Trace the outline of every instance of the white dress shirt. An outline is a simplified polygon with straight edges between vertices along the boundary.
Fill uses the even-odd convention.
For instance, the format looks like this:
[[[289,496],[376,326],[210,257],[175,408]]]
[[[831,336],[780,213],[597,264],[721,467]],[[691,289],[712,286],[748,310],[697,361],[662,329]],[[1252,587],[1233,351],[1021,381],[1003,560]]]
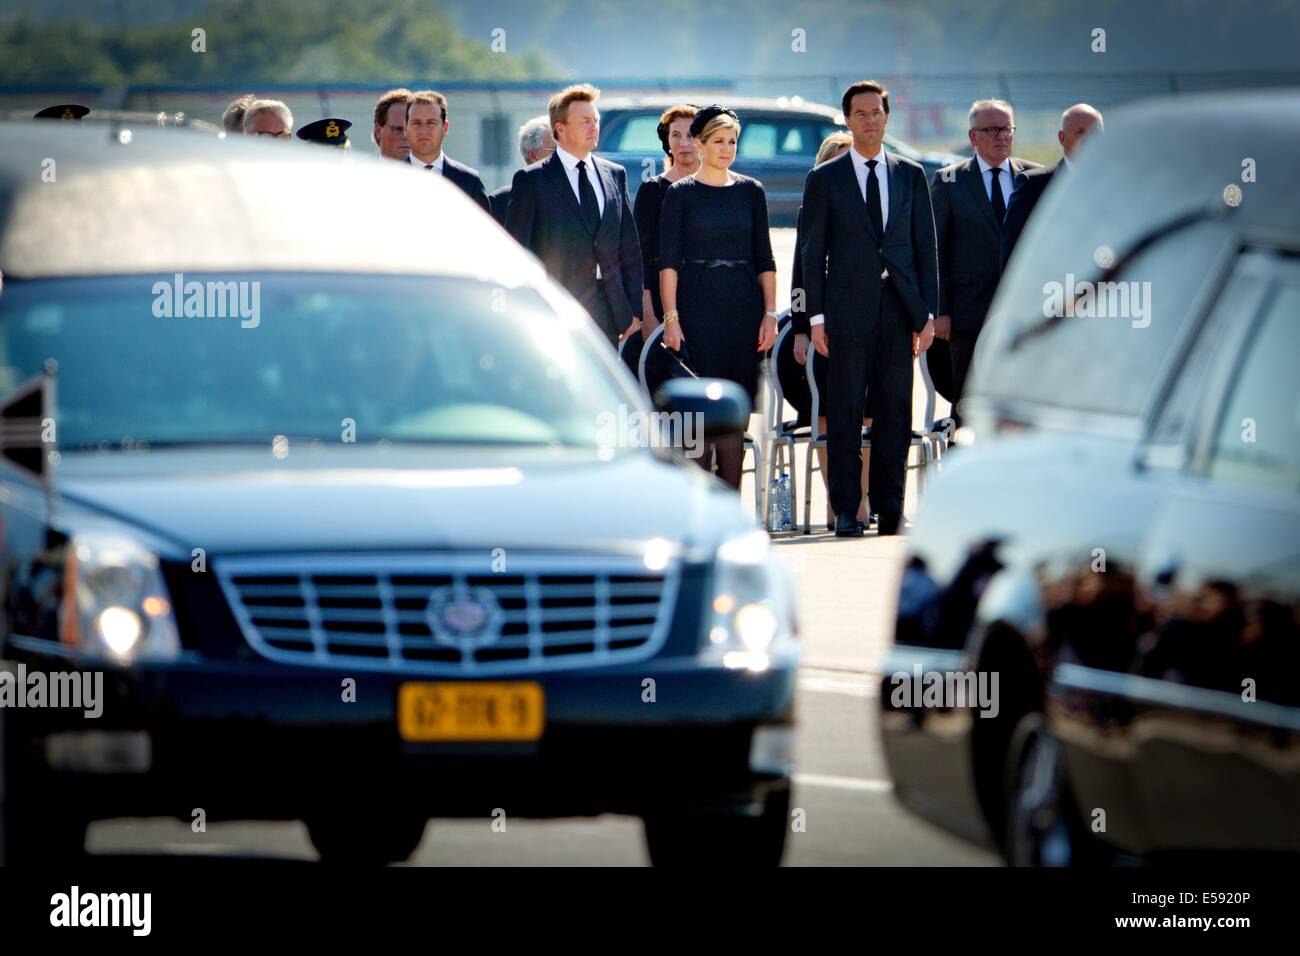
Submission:
[[[555,152],[560,158],[569,181],[576,197],[580,198],[577,163],[579,158],[569,153],[558,145]],[[605,200],[601,183],[595,169],[594,158],[590,153],[585,160],[585,172],[594,192],[600,215],[603,216]]]
[[[431,164],[426,164],[420,160],[412,153],[408,155],[408,160],[411,164],[423,169],[427,169],[429,165],[433,167],[431,171],[435,172],[439,175],[445,175],[444,167],[445,165],[445,153],[440,151],[438,158]]]
[[[1001,182],[1004,205],[1009,204],[1011,194],[1015,188],[1015,174],[1008,157],[997,168],[1005,171],[1001,174]],[[977,154],[977,159],[987,196],[991,203],[993,194],[992,175],[990,171],[993,167]]]

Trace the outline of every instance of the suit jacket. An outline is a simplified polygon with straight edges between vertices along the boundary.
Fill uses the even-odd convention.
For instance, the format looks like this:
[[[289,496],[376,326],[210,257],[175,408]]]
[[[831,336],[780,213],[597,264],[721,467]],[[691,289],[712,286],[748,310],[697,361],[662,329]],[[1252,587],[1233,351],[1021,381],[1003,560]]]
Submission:
[[[492,212],[481,177],[475,169],[444,156],[443,176],[476,201],[485,212]],[[410,153],[406,161],[417,168],[424,165]]]
[[[811,171],[806,179],[800,221],[800,256],[807,316],[824,315],[827,335],[867,336],[879,318],[883,270],[888,269],[890,283],[899,293],[914,331],[920,331],[938,304],[938,269],[934,221],[924,170],[919,164],[886,151],[890,205],[883,237],[876,234],[852,163],[854,154],[851,150]]]
[[[1039,200],[1057,171],[1063,169],[1059,162],[1053,166],[1027,170],[1015,178],[1016,187],[1008,204],[1006,218],[1003,225],[1000,250],[1000,269],[1004,269],[1025,225]]]
[[[939,255],[940,285],[940,304],[936,314],[951,315],[953,332],[979,333],[1000,278],[1000,248],[1004,225],[996,220],[991,202],[987,194],[976,156],[964,162],[944,168],[935,173],[930,185]],[[1010,161],[1013,180],[1027,169],[1040,168],[1038,164],[1012,157]],[[944,179],[945,174],[951,176],[951,182]]]
[[[511,195],[511,186],[504,186],[488,196],[492,216],[505,228],[506,224],[506,214],[509,206]]]
[[[792,334],[810,335],[809,313],[806,308],[806,298],[802,309],[796,307],[798,302],[797,291],[804,288],[802,266],[802,207],[797,215],[796,226],[796,235],[794,256],[791,274],[791,306],[790,313],[793,325]]]
[[[589,156],[602,187],[605,205],[597,230],[591,234],[583,221],[578,200],[557,151],[547,158],[515,173],[505,226],[515,239],[541,259],[548,273],[573,294],[599,323],[608,312],[616,325],[615,334],[624,330],[641,311],[643,283],[643,264],[633,213],[626,189],[626,171],[622,166],[593,155]],[[598,264],[603,280],[594,278]],[[597,307],[602,296],[606,308]]]

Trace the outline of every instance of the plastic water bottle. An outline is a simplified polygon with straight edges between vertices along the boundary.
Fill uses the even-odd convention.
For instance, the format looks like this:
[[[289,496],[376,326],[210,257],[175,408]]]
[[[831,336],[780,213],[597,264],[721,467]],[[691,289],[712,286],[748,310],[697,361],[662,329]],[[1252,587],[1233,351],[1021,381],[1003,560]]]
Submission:
[[[791,482],[789,475],[783,475],[780,479],[781,530],[792,530],[794,525],[792,510]]]
[[[775,478],[770,481],[768,498],[769,502],[768,521],[768,531],[775,532],[782,530],[783,515],[781,503],[781,487],[779,481]]]

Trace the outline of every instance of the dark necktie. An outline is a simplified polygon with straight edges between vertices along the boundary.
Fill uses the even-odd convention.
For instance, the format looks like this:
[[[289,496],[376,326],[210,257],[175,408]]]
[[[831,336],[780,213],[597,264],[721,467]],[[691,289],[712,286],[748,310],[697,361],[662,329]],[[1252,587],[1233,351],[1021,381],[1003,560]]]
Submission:
[[[425,170],[431,170],[435,168],[433,164],[426,164],[424,167]]]
[[[599,227],[600,217],[599,209],[593,188],[586,174],[586,166],[585,161],[578,161],[577,166],[579,177],[579,197],[582,219],[589,232],[594,234]]]
[[[994,166],[991,170],[992,176],[992,204],[996,221],[1000,228],[1004,221],[1006,213],[1005,201],[1000,182],[1002,169]]]
[[[875,168],[878,161],[873,159],[866,161],[868,172],[866,184],[866,201],[869,219],[876,231],[877,237],[883,237],[884,230],[883,213]]]

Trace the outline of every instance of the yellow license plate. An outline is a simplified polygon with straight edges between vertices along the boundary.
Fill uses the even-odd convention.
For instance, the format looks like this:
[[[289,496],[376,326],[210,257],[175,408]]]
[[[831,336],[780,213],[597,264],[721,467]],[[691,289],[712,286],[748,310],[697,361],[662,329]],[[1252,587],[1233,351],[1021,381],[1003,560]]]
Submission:
[[[542,685],[531,682],[429,682],[401,684],[397,701],[399,732],[404,741],[531,741],[539,739],[544,728],[545,704]]]

